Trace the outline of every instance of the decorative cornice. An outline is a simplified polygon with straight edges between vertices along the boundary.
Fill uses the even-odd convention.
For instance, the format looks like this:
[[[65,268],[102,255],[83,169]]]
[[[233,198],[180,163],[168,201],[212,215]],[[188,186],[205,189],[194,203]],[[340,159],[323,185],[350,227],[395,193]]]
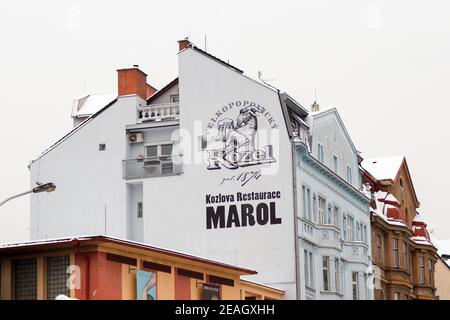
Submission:
[[[307,150],[307,146],[303,143],[298,143],[294,145],[296,150],[300,155],[300,160],[314,170],[312,171],[299,164],[300,169],[301,169],[317,180],[324,184],[345,199],[360,209],[369,213],[368,206],[369,208],[370,199],[357,189],[339,176],[312,156],[310,154]],[[320,172],[320,175],[316,174]]]

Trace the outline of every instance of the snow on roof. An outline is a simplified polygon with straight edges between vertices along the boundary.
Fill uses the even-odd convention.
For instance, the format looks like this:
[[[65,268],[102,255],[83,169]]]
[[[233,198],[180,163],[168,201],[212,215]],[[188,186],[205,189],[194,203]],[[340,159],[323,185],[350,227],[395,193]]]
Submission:
[[[376,158],[368,159],[364,159],[361,164],[363,168],[367,171],[374,177],[378,180],[388,180],[386,179],[394,180],[404,159],[404,156],[395,156],[391,157]]]
[[[389,210],[398,210],[398,208],[391,204],[384,201],[394,202],[399,204],[399,201],[393,195],[381,190],[374,193],[376,209],[371,209],[373,213],[381,218],[389,224],[398,226],[407,227],[403,220],[402,222],[400,215],[396,218],[392,218],[392,214]],[[388,216],[390,212],[391,216]]]
[[[94,114],[106,106],[118,97],[114,94],[86,94],[73,100],[72,114],[72,118],[84,118],[90,116]]]

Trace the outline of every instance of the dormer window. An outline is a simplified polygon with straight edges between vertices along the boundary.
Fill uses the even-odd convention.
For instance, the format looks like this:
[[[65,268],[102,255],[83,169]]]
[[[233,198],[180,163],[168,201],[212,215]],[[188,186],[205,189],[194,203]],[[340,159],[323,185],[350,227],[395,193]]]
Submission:
[[[173,103],[178,103],[179,101],[179,94],[174,94],[176,95],[171,95],[170,98],[170,102]]]

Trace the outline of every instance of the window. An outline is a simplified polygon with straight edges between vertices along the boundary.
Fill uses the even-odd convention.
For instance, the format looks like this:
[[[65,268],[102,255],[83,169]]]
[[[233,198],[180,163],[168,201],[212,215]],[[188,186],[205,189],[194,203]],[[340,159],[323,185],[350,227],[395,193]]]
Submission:
[[[429,277],[429,281],[430,285],[433,285],[433,270],[434,272],[433,262],[430,258],[428,261],[428,267]]]
[[[161,161],[166,161],[171,160],[173,148],[173,143],[163,143],[165,144],[153,145],[149,145],[145,146],[146,158],[150,158],[161,157]]]
[[[324,153],[323,146],[320,142],[318,145],[318,159],[322,164],[324,161]]]
[[[329,291],[329,258],[328,256],[324,256],[322,257],[323,271],[323,290],[325,291]]]
[[[378,261],[379,262],[381,263],[382,261],[382,245],[381,236],[377,234],[376,237],[376,253]]]
[[[349,165],[347,165],[347,182],[351,183],[353,182],[352,179],[352,167]]]
[[[333,155],[333,169],[336,174],[338,171],[338,157],[335,155]]]
[[[163,144],[159,147],[161,147],[161,156],[171,156],[172,154],[173,144],[171,143],[169,144]]]
[[[171,95],[170,97],[170,101],[171,103],[175,103],[179,102],[179,94],[174,94],[176,95]]]
[[[404,269],[408,270],[408,247],[406,242],[404,240],[403,243],[403,265]]]
[[[394,257],[393,266],[394,268],[398,268],[399,266],[398,246],[398,239],[393,239],[393,259]]]
[[[425,268],[424,257],[422,256],[419,257],[420,274],[420,282],[421,284],[425,284]]]
[[[103,144],[99,144],[99,151],[105,151],[106,149],[106,144],[102,143]]]
[[[318,200],[318,204],[319,222],[320,224],[324,224],[326,223],[325,212],[325,199],[319,196]]]
[[[332,214],[333,216],[332,212],[332,208],[331,204],[328,205],[327,218],[326,216],[327,220],[326,223],[329,225],[333,224],[332,223],[332,218],[333,220]]]
[[[340,292],[340,270],[339,259],[337,258],[335,258],[335,288],[336,292]]]
[[[403,185],[403,180],[401,177],[399,181],[400,183],[400,185],[403,189],[404,183]]]
[[[363,287],[364,291],[363,291],[365,295],[364,298],[364,299],[368,300],[369,296],[367,282],[368,276],[365,272],[363,275]]]
[[[311,220],[311,190],[307,187],[303,185],[302,187],[302,191],[303,209],[303,217],[308,219]]]
[[[54,257],[48,257],[46,260],[47,271],[46,274],[46,282],[47,300],[54,300],[57,296],[62,294],[66,296],[70,296],[70,290],[67,281],[69,277],[67,271],[69,267],[70,263],[70,256],[56,256]]]
[[[354,240],[359,241],[363,240],[361,238],[361,224],[358,222],[356,222],[356,239]]]
[[[143,216],[143,204],[142,202],[138,202],[137,205],[137,218],[142,218]]]
[[[367,244],[368,244],[367,228],[367,227],[365,224],[363,227],[363,242]]]
[[[203,300],[220,300],[220,287],[216,285],[204,284],[203,285]]]
[[[308,187],[307,189],[307,195],[308,207],[307,205],[308,213],[308,218],[311,222],[312,220],[312,213],[311,196],[311,191]]]
[[[21,260],[17,260],[13,262],[13,284],[14,300],[37,300],[37,259],[23,259]]]
[[[334,224],[338,229],[339,227],[339,220],[340,222],[339,215],[339,208],[336,206],[334,206],[333,209],[334,221],[333,219]]]
[[[349,216],[347,218],[347,229],[346,236],[347,236],[346,240],[349,241],[353,241],[354,239],[354,221],[353,217]]]
[[[398,292],[394,292],[394,300],[400,300],[400,293]]]
[[[353,300],[359,300],[359,284],[358,273],[356,272],[352,272],[352,292]]]
[[[150,146],[146,146],[146,156],[147,158],[156,157],[158,156],[158,146],[156,145],[152,145]]]
[[[314,272],[313,265],[313,258],[312,253],[306,250],[304,250],[304,259],[305,279],[305,285],[310,288],[313,288],[313,270]]]

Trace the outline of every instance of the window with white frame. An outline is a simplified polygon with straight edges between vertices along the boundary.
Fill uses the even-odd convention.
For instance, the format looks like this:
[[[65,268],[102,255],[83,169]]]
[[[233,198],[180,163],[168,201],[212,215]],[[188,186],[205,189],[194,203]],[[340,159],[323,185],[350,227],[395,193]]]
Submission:
[[[368,278],[367,273],[364,273],[363,276],[363,293],[364,295],[363,299],[368,299],[368,291],[367,280]]]
[[[358,272],[352,272],[352,294],[353,300],[359,300],[359,283]]]
[[[324,149],[322,144],[320,143],[318,143],[318,160],[322,163],[324,163]]]
[[[325,199],[320,196],[318,198],[318,205],[319,223],[322,224],[326,224],[326,219],[325,215],[326,213],[325,209],[326,203]]]
[[[361,241],[361,224],[358,222],[356,222],[356,239],[354,240],[358,241]]]
[[[179,94],[174,94],[176,95],[171,95],[170,98],[170,102],[173,103],[178,103],[179,101]]]
[[[339,259],[337,258],[335,258],[335,271],[335,288],[336,292],[340,292],[340,268]]]
[[[399,263],[398,246],[398,239],[393,239],[393,252],[394,264],[394,268],[398,268],[399,267]]]
[[[304,261],[305,279],[305,283],[306,287],[312,288],[314,287],[313,282],[313,276],[314,271],[313,266],[313,259],[312,252],[307,251],[309,250],[304,250]]]
[[[332,207],[330,203],[328,206],[327,215],[326,220],[327,218],[326,224],[331,225],[334,223],[332,222],[333,218]]]
[[[311,189],[304,185],[302,187],[302,191],[303,213],[303,217],[309,220],[311,220],[311,212],[312,208],[311,201]]]
[[[363,225],[363,242],[367,244],[368,244],[368,239],[367,230],[367,226],[365,225]]]
[[[425,266],[424,257],[422,256],[420,256],[419,259],[420,276],[420,282],[421,284],[425,284]]]
[[[336,173],[338,173],[338,157],[335,155],[333,155],[333,171]]]
[[[323,290],[325,291],[329,291],[329,260],[330,260],[328,256],[323,256],[322,259],[322,264],[323,282]]]
[[[351,183],[353,182],[352,177],[352,167],[349,165],[347,165],[347,182]]]
[[[354,241],[354,220],[352,216],[348,215],[347,216],[347,225],[346,240],[349,241]]]
[[[172,156],[173,144],[171,141],[170,143],[166,143],[150,145],[145,146],[145,154],[146,158],[152,158],[156,157],[169,158]]]
[[[338,229],[339,227],[339,223],[340,219],[339,214],[339,207],[335,206],[333,206],[333,220],[334,224]]]
[[[400,300],[400,293],[398,292],[394,292],[394,300]]]

